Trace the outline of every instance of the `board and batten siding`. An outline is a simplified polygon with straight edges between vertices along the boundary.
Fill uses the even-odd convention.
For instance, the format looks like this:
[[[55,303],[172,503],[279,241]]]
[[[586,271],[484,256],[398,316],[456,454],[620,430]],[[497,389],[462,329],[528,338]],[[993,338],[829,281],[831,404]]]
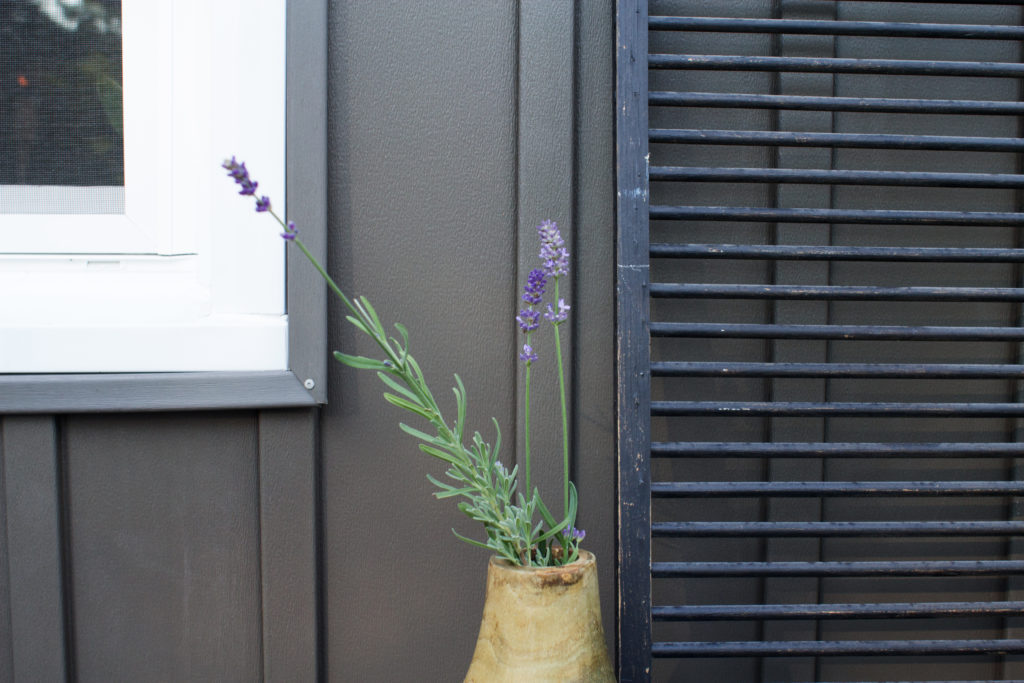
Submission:
[[[444,472],[396,427],[409,417],[383,402],[377,378],[331,363],[326,371],[327,402],[320,408],[232,406],[215,397],[198,409],[188,407],[187,384],[156,392],[146,406],[124,405],[125,392],[97,377],[61,408],[12,411],[0,423],[0,681],[234,680],[424,681],[460,680],[471,657],[483,603],[486,553],[461,544],[448,529],[479,533],[448,501],[436,501],[424,474]],[[514,464],[516,451],[518,290],[537,249],[534,226],[547,218],[558,221],[573,250],[574,273],[564,285],[573,305],[570,374],[574,479],[582,492],[580,522],[599,561],[606,633],[614,634],[614,280],[613,15],[611,2],[359,2],[330,0],[322,30],[326,44],[326,202],[310,211],[327,211],[327,268],[348,293],[368,296],[388,322],[403,322],[411,332],[412,350],[442,402],[457,371],[470,393],[470,425],[492,440],[491,415],[502,424],[506,459]],[[544,423],[558,405],[535,387],[535,477],[553,481],[544,497],[559,507],[558,429]],[[335,301],[327,302],[327,348],[367,352]],[[289,186],[291,210],[303,204],[303,187]],[[293,258],[289,278],[307,266]],[[304,165],[290,154],[289,170]]]

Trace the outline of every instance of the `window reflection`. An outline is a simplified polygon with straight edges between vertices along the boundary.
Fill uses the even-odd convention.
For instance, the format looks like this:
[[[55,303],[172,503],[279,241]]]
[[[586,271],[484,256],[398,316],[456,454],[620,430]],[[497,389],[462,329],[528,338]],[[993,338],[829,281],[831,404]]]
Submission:
[[[122,101],[121,0],[1,0],[0,5],[0,185],[124,186],[123,106]]]

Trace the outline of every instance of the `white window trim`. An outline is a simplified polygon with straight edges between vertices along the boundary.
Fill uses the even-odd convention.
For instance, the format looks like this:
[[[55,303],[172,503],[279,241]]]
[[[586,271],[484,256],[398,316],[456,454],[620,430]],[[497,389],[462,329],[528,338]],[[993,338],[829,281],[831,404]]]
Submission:
[[[286,370],[288,366],[288,327],[285,307],[283,246],[269,217],[254,213],[252,200],[239,197],[219,165],[226,155],[240,154],[280,213],[284,211],[285,0],[264,1],[257,13],[243,0],[177,0],[173,3],[124,2],[126,188],[124,216],[6,214],[0,222],[0,285],[7,294],[0,302],[0,373],[58,373]],[[60,241],[50,235],[72,224],[77,233]],[[142,40],[154,28],[160,39]]]

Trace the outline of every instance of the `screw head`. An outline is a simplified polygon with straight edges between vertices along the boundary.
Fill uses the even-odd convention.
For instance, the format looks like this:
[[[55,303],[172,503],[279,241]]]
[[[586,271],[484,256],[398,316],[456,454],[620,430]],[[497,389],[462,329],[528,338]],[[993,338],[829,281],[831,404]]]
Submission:
[[[315,382],[313,379],[309,378],[303,382],[304,387],[308,390],[312,390],[315,386]]]

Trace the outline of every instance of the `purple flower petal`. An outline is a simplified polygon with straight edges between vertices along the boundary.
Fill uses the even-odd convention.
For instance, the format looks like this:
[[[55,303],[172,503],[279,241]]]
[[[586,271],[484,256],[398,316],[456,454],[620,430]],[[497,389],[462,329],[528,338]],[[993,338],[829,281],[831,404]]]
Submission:
[[[528,365],[533,362],[539,360],[537,355],[529,344],[524,344],[523,350],[520,354],[520,360],[525,361]]]
[[[522,297],[523,301],[529,304],[534,305],[541,303],[542,297],[546,284],[546,274],[540,269],[534,269],[529,273]]]
[[[556,223],[547,219],[537,228],[541,241],[541,247],[539,256],[544,265],[544,273],[549,277],[559,277],[567,274],[569,254]]]

